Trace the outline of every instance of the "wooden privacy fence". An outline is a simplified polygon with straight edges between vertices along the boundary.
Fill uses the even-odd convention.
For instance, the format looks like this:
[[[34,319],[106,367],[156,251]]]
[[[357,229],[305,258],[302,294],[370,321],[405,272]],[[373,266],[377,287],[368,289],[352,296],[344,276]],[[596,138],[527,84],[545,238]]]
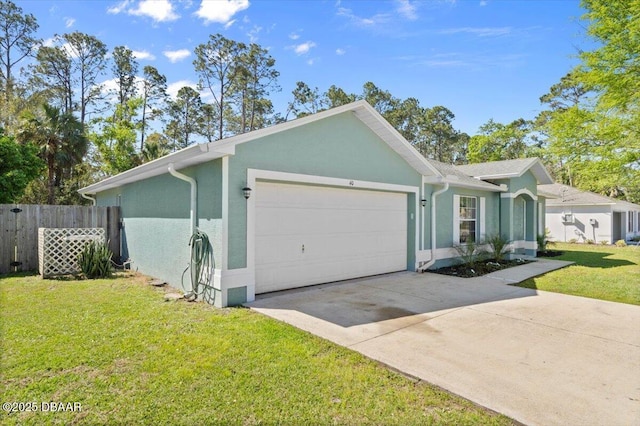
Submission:
[[[15,271],[38,270],[38,228],[104,228],[110,247],[116,260],[120,255],[119,207],[78,206],[48,205],[0,204],[0,274]]]

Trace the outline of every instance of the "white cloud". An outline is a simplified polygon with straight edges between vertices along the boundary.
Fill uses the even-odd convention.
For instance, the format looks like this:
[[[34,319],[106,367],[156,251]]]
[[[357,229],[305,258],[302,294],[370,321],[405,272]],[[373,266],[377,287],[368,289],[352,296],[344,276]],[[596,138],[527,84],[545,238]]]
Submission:
[[[314,64],[315,60],[315,59],[312,58],[312,59],[307,60],[307,64],[310,66]]]
[[[178,92],[181,88],[187,86],[197,90],[197,84],[189,80],[180,80],[173,83],[167,84],[167,92],[171,98],[175,100]]]
[[[67,28],[71,28],[74,24],[76,20],[73,18],[69,17],[65,17],[65,27]]]
[[[288,37],[292,40],[296,40],[300,38],[300,35],[295,33],[291,33]]]
[[[490,37],[506,35],[512,32],[512,27],[461,27],[459,28],[452,28],[439,31],[440,34],[456,34],[465,33],[475,35],[479,37]]]
[[[180,50],[170,51],[163,51],[163,55],[168,58],[171,63],[176,63],[187,58],[192,53],[187,49],[178,49]]]
[[[56,39],[53,37],[45,39],[44,38],[42,45],[46,47],[52,47],[55,45]]]
[[[253,27],[247,34],[251,43],[256,43],[258,40],[258,34],[261,32],[263,28],[259,26],[255,25]]]
[[[117,90],[118,86],[117,79],[110,79],[104,81],[98,85],[101,91],[101,94],[109,100],[113,101],[113,98],[115,98],[114,94]]]
[[[119,102],[117,92],[118,94],[118,80],[115,78],[109,79],[95,85],[99,88],[100,92],[105,100],[110,104],[115,105]],[[139,91],[143,90],[144,79],[139,77],[135,77],[134,85],[136,86]]]
[[[137,16],[146,16],[151,18],[157,22],[163,22],[174,21],[180,17],[174,11],[173,4],[168,0],[141,0],[136,9],[128,9],[127,13]]]
[[[486,0],[481,0],[479,4],[481,6],[486,6],[488,4]]]
[[[234,19],[229,21],[224,25],[224,29],[228,29],[238,20]]]
[[[297,55],[302,55],[307,53],[311,50],[310,49],[316,46],[316,43],[311,41],[307,41],[307,42],[297,45],[292,46],[293,49]]]
[[[340,48],[336,49],[335,53],[338,55],[342,56],[342,55],[346,54],[346,50],[342,49],[343,48]]]
[[[415,20],[418,18],[416,5],[409,0],[396,0],[397,6],[396,10],[400,15],[409,20]]]
[[[118,14],[122,12],[126,9],[130,2],[130,0],[124,0],[119,3],[115,5],[110,7],[107,9],[107,13],[112,14]]]
[[[348,9],[343,7],[339,7],[337,11],[337,15],[345,17],[351,21],[355,25],[361,27],[370,27],[378,25],[387,23],[390,19],[390,14],[377,14],[370,17],[361,17],[354,14],[351,9]]]
[[[136,59],[143,60],[154,60],[156,59],[154,55],[149,52],[145,51],[140,51],[132,50],[132,54]]]
[[[78,51],[74,48],[73,48],[71,44],[67,43],[65,43],[60,46],[71,58],[78,58],[79,56]]]
[[[225,24],[228,23],[235,14],[250,7],[249,0],[217,0],[213,1],[209,0],[201,0],[201,6],[195,14],[204,20],[206,24],[213,22]]]

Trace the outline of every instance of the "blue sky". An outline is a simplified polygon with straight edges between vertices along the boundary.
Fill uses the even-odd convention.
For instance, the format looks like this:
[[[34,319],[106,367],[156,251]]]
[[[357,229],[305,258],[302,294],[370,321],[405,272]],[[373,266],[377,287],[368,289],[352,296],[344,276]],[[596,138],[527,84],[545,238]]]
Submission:
[[[532,119],[541,109],[539,98],[577,63],[577,49],[588,49],[591,44],[584,34],[584,24],[578,18],[584,13],[577,0],[444,0],[418,1],[400,0],[382,1],[308,0],[300,1],[238,0],[125,0],[59,1],[32,0],[15,2],[27,12],[35,14],[40,27],[37,35],[46,40],[57,34],[79,31],[96,36],[111,49],[123,44],[135,52],[141,68],[151,64],[167,77],[172,93],[184,85],[196,85],[197,77],[193,69],[194,48],[216,32],[236,41],[255,42],[268,49],[276,61],[281,91],[271,95],[276,110],[284,114],[297,80],[324,91],[333,83],[348,92],[360,93],[363,83],[370,81],[400,98],[416,97],[423,106],[444,105],[456,115],[455,127],[472,135],[489,119],[505,123],[519,118]]]

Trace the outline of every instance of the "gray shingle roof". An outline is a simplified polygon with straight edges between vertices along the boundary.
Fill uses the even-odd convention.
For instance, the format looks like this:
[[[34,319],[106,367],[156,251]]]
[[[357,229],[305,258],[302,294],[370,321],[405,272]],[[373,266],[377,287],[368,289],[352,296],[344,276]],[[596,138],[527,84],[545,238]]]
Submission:
[[[455,186],[463,186],[472,187],[480,189],[485,189],[493,191],[500,191],[501,189],[499,186],[477,179],[466,174],[461,171],[454,165],[444,163],[431,159],[426,160],[451,184]]]
[[[515,177],[520,176],[530,169],[540,184],[550,184],[554,182],[539,159],[535,158],[529,158],[489,162],[456,166],[459,170],[466,174],[479,179],[495,179]]]
[[[538,194],[547,197],[552,196],[556,198],[547,199],[546,205],[551,206],[574,205],[612,205],[619,204],[632,209],[638,209],[640,206],[638,205],[600,195],[587,191],[583,191],[573,187],[557,183],[538,186]]]

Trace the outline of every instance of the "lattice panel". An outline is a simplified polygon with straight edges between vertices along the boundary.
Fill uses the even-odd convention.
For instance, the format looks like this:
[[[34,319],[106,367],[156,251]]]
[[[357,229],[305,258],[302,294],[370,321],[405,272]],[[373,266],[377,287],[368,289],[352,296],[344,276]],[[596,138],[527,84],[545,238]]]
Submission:
[[[39,271],[44,278],[61,275],[72,274],[78,274],[80,270],[77,259],[86,244],[91,241],[105,242],[105,230],[102,228],[38,228],[38,237]]]

